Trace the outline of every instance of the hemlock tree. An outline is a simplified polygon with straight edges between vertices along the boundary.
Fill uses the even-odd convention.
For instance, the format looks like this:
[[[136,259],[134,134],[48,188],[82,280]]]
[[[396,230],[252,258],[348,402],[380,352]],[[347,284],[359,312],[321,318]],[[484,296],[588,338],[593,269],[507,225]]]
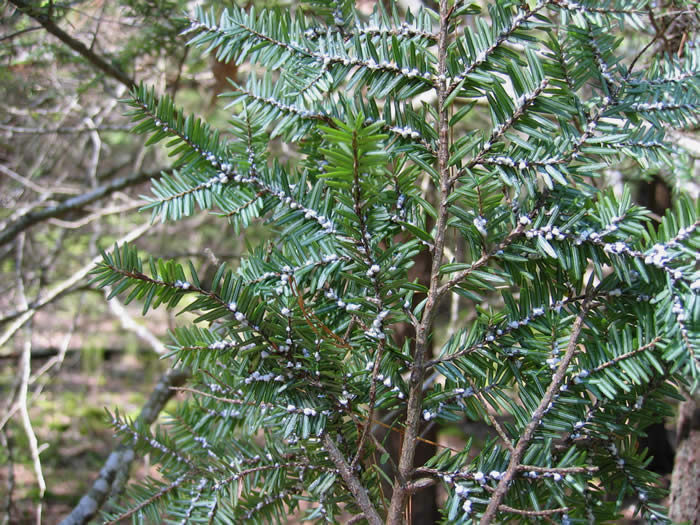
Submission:
[[[639,168],[681,166],[683,154],[663,141],[666,128],[697,125],[700,54],[690,39],[676,56],[646,56],[649,45],[625,61],[623,36],[643,27],[644,0],[494,2],[486,19],[473,4],[440,2],[439,14],[425,9],[403,20],[379,8],[367,21],[356,14],[352,2],[317,2],[312,7],[313,19],[270,11],[197,12],[191,26],[191,44],[215,51],[219,60],[250,64],[247,83],[232,92],[230,139],[143,86],[133,92],[135,132],[149,134],[149,144],[167,140],[180,169],[154,183],[149,206],[155,219],[180,220],[202,209],[215,209],[238,233],[259,217],[269,226],[271,242],[251,249],[235,271],[222,265],[212,280],[200,278],[192,264],[141,258],[131,245],[118,246],[95,271],[96,281],[149,307],[179,305],[195,319],[173,332],[172,356],[194,372],[188,398],[175,409],[166,428],[153,432],[114,414],[115,429],[161,463],[162,477],[131,488],[131,500],[108,518],[154,522],[283,522],[294,512],[311,521],[404,522],[413,492],[440,483],[447,494],[443,518],[450,523],[556,520],[565,523],[613,520],[631,500],[646,520],[665,520],[656,476],[645,470],[645,452],[636,445],[642,427],[670,413],[667,399],[698,384],[698,207],[682,196],[657,228],[629,194],[597,189],[609,167],[634,161]],[[441,448],[428,463],[415,466],[414,454],[426,424],[457,422],[467,418],[493,426],[495,439],[459,449]],[[439,306],[455,294],[462,297],[463,326],[446,336],[434,327]],[[409,281],[407,271],[423,251],[432,259],[428,286]],[[401,435],[400,456],[393,458],[375,432],[382,425]],[[391,330],[403,322],[412,325],[416,335],[398,346]],[[487,129],[469,130],[468,122],[486,106],[491,116]],[[394,489],[389,494],[380,488],[387,475]]]

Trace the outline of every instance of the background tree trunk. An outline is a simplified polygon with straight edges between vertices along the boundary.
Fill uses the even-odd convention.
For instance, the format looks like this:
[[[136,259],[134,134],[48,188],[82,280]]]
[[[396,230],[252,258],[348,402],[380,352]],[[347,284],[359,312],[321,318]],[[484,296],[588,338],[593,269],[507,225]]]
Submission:
[[[670,511],[669,517],[675,522],[687,522],[693,525],[700,525],[700,470],[698,466],[700,462],[700,406],[697,401],[697,393],[695,399],[688,397],[686,401],[681,403],[678,418],[678,431],[675,464],[672,476]]]

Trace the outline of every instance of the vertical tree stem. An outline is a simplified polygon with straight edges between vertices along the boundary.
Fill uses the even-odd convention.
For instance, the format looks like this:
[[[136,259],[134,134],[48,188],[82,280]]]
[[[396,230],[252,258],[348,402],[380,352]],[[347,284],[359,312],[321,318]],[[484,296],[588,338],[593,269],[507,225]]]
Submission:
[[[428,294],[421,321],[416,332],[416,348],[410,376],[405,431],[402,442],[397,475],[395,480],[393,493],[387,518],[387,524],[396,525],[402,523],[406,508],[408,486],[413,470],[419,430],[423,396],[422,382],[426,371],[426,360],[429,347],[429,336],[439,297],[439,272],[443,256],[448,215],[448,204],[447,200],[451,187],[449,167],[449,124],[448,111],[444,104],[447,94],[446,74],[447,68],[446,64],[449,19],[452,11],[448,6],[447,0],[440,0],[440,26],[438,42],[438,141],[439,207]]]

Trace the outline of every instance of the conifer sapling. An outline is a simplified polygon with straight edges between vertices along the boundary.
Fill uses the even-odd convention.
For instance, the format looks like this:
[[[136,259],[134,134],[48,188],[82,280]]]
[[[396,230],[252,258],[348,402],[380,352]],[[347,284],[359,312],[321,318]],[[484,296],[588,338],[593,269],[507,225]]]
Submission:
[[[697,127],[700,54],[691,37],[675,56],[653,55],[642,45],[629,60],[628,34],[645,35],[646,0],[491,2],[486,14],[474,3],[440,1],[439,13],[424,9],[401,18],[393,1],[364,18],[350,1],[317,0],[290,13],[280,9],[197,11],[188,30],[190,45],[242,65],[247,80],[229,93],[230,127],[219,132],[144,85],[133,92],[134,132],[149,135],[148,144],[165,141],[178,169],[155,182],[148,206],[154,218],[177,221],[207,209],[221,217],[222,244],[254,222],[266,224],[268,241],[251,248],[236,268],[223,264],[212,279],[201,279],[194,265],[141,257],[131,244],[118,247],[95,269],[95,280],[147,309],[162,305],[195,315],[172,333],[172,358],[194,373],[184,397],[163,427],[153,432],[113,414],[115,429],[160,464],[162,477],[136,486],[108,520],[239,523],[285,522],[292,513],[315,523],[355,519],[373,523],[405,523],[412,494],[421,487],[438,483],[448,495],[442,509],[445,523],[535,522],[596,523],[617,517],[630,498],[645,520],[666,520],[657,476],[645,469],[646,455],[637,442],[644,426],[670,413],[667,400],[696,387],[699,351],[698,206],[682,194],[659,225],[623,191],[604,188],[611,168],[632,172],[671,171],[689,159],[666,139],[668,129]],[[415,450],[427,425],[449,427],[467,419],[490,426],[493,438],[455,448],[440,446],[426,464],[415,464]],[[418,257],[431,261],[424,282],[408,273]],[[451,301],[460,301],[449,331],[438,310]],[[377,430],[388,428],[402,443],[396,456]],[[397,326],[411,325],[413,337],[398,337]],[[277,154],[283,142],[292,155]]]

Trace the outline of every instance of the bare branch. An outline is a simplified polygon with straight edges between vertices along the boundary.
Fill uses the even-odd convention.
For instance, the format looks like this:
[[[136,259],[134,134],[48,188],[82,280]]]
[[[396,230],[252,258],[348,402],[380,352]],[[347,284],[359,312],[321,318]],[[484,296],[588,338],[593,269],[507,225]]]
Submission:
[[[164,355],[167,351],[165,345],[146,327],[137,323],[129,313],[122,303],[115,297],[108,301],[110,310],[119,320],[124,329],[132,332],[138,337],[144,341],[159,355]],[[111,287],[105,287],[105,296],[107,297],[111,291]]]
[[[172,170],[141,172],[118,178],[89,192],[70,198],[52,207],[23,215],[11,224],[5,225],[0,235],[0,246],[14,239],[19,233],[40,222],[52,218],[60,217],[71,211],[79,209],[112,193],[148,180],[162,173],[168,173]]]
[[[48,15],[37,9],[28,2],[24,0],[9,0],[9,3],[13,4],[23,13],[41,24],[45,29],[71,48],[104,73],[118,81],[130,89],[134,89],[136,86],[135,82],[124,72],[114,64],[109,62],[104,58],[98,55],[93,51],[61,29]]]
[[[42,28],[40,27],[42,26],[31,26],[33,27],[26,28],[7,35],[5,36],[0,37],[0,42],[7,41],[5,40],[10,40],[25,33],[34,31]]]
[[[53,218],[48,220],[48,223],[54,226],[66,229],[79,229],[89,224],[106,216],[133,211],[143,206],[143,202],[131,201],[130,203],[120,206],[113,206],[101,209],[76,221],[66,221],[61,219]]]
[[[79,134],[97,132],[101,133],[106,132],[123,132],[130,131],[133,126],[125,125],[102,126],[72,127],[44,128],[33,128],[0,124],[0,130],[6,131],[10,134],[16,134],[43,135],[55,134],[59,135],[64,134]]]
[[[18,395],[19,415],[27,438],[29,451],[39,490],[39,502],[37,506],[37,523],[41,523],[42,502],[46,489],[46,485],[41,464],[38,442],[34,431],[29,413],[27,400],[28,396],[28,388],[31,369],[31,331],[28,325],[20,364],[20,374],[21,378]],[[24,288],[23,266],[24,246],[25,237],[23,233],[18,239],[16,268],[17,278],[18,297],[22,307],[26,307],[27,303]]]
[[[98,256],[67,279],[55,285],[38,300],[26,309],[21,311],[19,316],[15,320],[5,331],[0,337],[0,348],[4,346],[11,337],[28,321],[35,315],[37,311],[51,302],[58,296],[85,278],[87,275],[102,258]],[[149,229],[151,225],[147,223],[138,227],[125,236],[120,239],[117,244],[129,242],[139,237]],[[0,351],[0,357],[7,355],[10,351]]]
[[[36,184],[32,181],[24,177],[12,170],[5,166],[0,164],[0,172],[11,178],[15,180],[24,186],[38,193],[47,193],[48,190]]]
[[[20,389],[18,397],[19,409],[19,414],[28,442],[28,446],[39,490],[39,502],[37,506],[37,523],[41,523],[41,505],[46,489],[46,485],[41,464],[38,441],[32,425],[27,403],[29,378],[31,366],[31,336],[27,334],[22,355],[21,366],[21,378]]]
[[[43,374],[47,373],[54,368],[57,372],[61,368],[68,350],[69,345],[77,327],[80,310],[83,304],[84,294],[80,298],[79,303],[70,325],[68,332],[64,336],[58,349],[55,355],[46,361],[30,378],[30,384],[37,382]],[[40,386],[34,394],[35,397],[41,390]],[[32,351],[32,357],[36,357],[36,351]]]

